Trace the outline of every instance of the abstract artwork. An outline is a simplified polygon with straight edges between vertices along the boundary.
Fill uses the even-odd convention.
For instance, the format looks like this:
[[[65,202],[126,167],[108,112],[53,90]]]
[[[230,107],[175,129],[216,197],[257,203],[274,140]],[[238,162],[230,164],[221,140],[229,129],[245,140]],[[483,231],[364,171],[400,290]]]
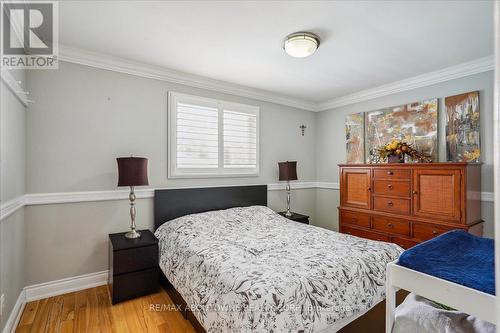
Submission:
[[[438,142],[437,137],[438,103],[438,99],[429,99],[431,100],[422,101],[390,108],[366,112],[365,127],[365,154],[367,163],[378,163],[378,158],[377,149],[395,139],[409,143],[415,149],[420,153],[427,156],[434,162],[438,162]]]
[[[355,114],[351,114],[346,116],[345,124],[346,136],[346,163],[364,163],[364,113],[357,113]]]
[[[446,141],[447,161],[458,162],[480,162],[480,123],[479,92],[476,91],[445,98],[446,120]]]

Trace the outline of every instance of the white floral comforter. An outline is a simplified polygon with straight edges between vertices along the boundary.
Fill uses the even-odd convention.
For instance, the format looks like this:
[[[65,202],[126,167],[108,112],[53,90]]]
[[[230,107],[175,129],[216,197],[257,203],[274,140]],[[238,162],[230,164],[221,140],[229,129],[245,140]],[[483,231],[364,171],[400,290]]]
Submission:
[[[385,272],[386,264],[396,259],[403,250],[397,245],[363,239],[287,220],[266,207],[252,206],[190,215],[175,219],[162,225],[155,233],[160,241],[160,266],[168,279],[185,300],[199,321],[208,332],[309,332],[334,329],[338,323],[369,309],[385,297]]]

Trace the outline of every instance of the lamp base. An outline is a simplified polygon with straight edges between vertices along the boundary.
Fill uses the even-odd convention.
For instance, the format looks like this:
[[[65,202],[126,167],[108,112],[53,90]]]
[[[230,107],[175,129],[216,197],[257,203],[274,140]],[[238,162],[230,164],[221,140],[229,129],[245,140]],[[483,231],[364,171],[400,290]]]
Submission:
[[[286,211],[285,215],[286,217],[290,217],[294,214],[292,212],[288,210],[289,211]]]
[[[135,239],[141,237],[141,234],[134,229],[132,229],[132,230],[126,233],[125,236],[126,238],[131,239]]]

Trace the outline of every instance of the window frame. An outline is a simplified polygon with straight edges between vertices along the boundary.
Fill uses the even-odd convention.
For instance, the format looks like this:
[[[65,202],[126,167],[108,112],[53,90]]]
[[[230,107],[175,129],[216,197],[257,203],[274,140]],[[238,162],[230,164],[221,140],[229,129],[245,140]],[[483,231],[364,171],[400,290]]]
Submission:
[[[170,91],[168,92],[167,123],[167,170],[167,178],[205,178],[228,177],[258,177],[260,173],[260,107],[253,105],[244,104],[209,98]],[[218,111],[218,168],[177,168],[177,103],[185,103],[216,108]],[[223,132],[224,110],[248,113],[256,115],[256,168],[224,168],[224,151]]]

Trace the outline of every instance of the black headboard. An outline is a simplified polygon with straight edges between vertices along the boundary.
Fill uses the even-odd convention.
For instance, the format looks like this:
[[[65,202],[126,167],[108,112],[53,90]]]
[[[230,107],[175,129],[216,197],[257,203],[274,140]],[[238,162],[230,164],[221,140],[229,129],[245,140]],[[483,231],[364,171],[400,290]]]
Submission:
[[[267,206],[267,185],[254,185],[252,186],[239,186],[217,187],[197,188],[175,189],[161,189],[155,190],[154,203],[154,212],[155,230],[164,223],[173,219],[190,214],[223,209],[256,205]]]

